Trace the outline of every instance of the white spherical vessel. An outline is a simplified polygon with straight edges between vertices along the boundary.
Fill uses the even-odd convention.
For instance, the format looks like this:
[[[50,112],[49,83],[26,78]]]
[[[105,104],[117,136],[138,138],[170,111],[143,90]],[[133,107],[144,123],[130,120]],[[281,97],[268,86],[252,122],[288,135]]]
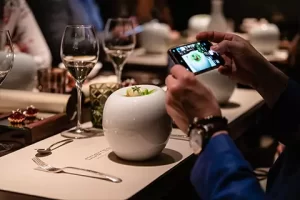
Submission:
[[[122,88],[110,95],[105,104],[103,115],[103,126],[104,134],[107,139],[110,146],[116,155],[121,158],[127,160],[140,161],[149,159],[159,155],[166,145],[168,141],[172,128],[171,120],[166,111],[165,104],[165,92],[159,87],[151,85],[140,85],[136,87],[143,89],[154,90],[154,92],[147,95],[130,97],[126,96],[126,91],[131,87]]]
[[[277,50],[280,42],[280,32],[278,28],[275,24],[263,23],[262,24],[252,27],[249,32],[249,40],[252,45],[259,51],[264,54],[270,54]]]
[[[141,46],[145,49],[147,53],[159,54],[164,53],[166,52],[168,48],[168,44],[171,31],[168,25],[166,24],[160,23],[155,20],[152,20],[152,21],[145,24],[143,32],[140,35],[140,40]]]
[[[216,98],[219,104],[224,104],[228,103],[229,100],[233,93],[235,88],[236,88],[236,83],[228,78],[228,77],[223,75],[219,73],[217,69],[210,71],[197,75],[197,79],[202,83],[208,87],[212,92]]]
[[[202,14],[198,14],[200,15],[195,15],[193,16],[189,19],[188,24],[189,29],[188,31],[189,37],[195,37],[199,32],[206,31],[211,19],[210,15]]]

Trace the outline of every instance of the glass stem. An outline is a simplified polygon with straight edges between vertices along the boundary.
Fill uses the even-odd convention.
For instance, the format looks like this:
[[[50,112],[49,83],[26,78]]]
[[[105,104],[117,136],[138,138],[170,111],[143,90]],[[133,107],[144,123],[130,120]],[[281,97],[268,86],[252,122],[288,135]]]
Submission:
[[[81,129],[81,102],[82,96],[81,89],[82,85],[81,82],[77,81],[76,80],[77,96],[77,124],[76,129],[79,130]]]
[[[120,66],[116,66],[115,69],[115,73],[117,77],[117,83],[120,84],[122,83],[122,75],[123,65],[118,65]]]

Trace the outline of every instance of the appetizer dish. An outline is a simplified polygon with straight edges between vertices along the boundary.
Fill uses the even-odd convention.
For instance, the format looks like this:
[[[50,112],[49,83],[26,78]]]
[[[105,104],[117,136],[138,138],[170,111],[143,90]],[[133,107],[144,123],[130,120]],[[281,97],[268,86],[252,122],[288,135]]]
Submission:
[[[38,111],[39,110],[32,105],[28,106],[27,108],[23,113],[26,117],[27,118],[31,119],[36,118]]]
[[[12,110],[12,114],[8,117],[8,121],[12,124],[19,124],[24,122],[26,118],[26,116],[20,111],[22,110],[17,109],[19,110],[13,111]]]
[[[156,89],[148,90],[147,88],[143,89],[143,88],[136,86],[132,86],[134,87],[131,87],[126,90],[126,95],[124,96],[130,97],[143,96],[152,94],[155,90]]]

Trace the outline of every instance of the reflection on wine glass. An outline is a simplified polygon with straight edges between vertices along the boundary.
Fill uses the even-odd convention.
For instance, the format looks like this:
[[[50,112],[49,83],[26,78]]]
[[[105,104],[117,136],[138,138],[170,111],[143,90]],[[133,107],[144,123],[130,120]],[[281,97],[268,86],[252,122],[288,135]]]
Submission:
[[[118,18],[116,19],[109,19],[106,24],[105,29],[103,40],[103,47],[106,53],[111,60],[114,67],[117,78],[118,83],[121,84],[121,78],[123,67],[128,57],[132,52],[135,47],[136,41],[136,37],[134,29],[132,19]]]
[[[13,46],[11,38],[9,31],[5,30],[0,30],[0,85],[1,85],[13,66],[14,59],[14,55]],[[12,144],[8,144],[0,143],[0,154],[3,154],[8,152],[12,149],[14,145]]]
[[[62,136],[75,139],[91,137],[96,134],[88,130],[83,129],[80,122],[81,116],[81,92],[82,84],[97,62],[99,55],[99,47],[97,39],[94,28],[90,25],[68,25],[65,30],[63,36],[61,46],[61,57],[64,64],[76,81],[77,95],[78,99],[77,112],[77,125],[75,129],[62,133]]]

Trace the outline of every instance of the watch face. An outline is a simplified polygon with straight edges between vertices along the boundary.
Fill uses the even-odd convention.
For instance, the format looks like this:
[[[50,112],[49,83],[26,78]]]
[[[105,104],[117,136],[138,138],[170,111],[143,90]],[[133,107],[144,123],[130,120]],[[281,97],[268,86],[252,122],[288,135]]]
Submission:
[[[194,153],[195,154],[199,154],[201,152],[202,148],[202,138],[201,131],[203,130],[199,129],[193,129],[190,134],[190,146],[192,149]]]

